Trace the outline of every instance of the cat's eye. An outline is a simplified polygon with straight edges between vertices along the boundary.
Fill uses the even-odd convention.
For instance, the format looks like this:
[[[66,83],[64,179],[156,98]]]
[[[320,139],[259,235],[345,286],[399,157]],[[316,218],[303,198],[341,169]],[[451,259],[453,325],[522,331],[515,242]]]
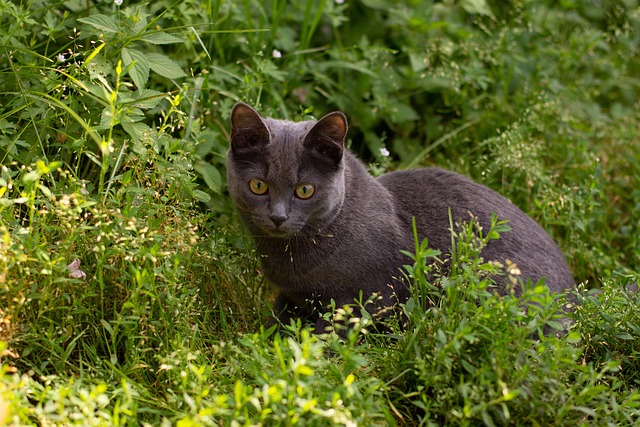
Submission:
[[[251,179],[249,182],[249,186],[251,191],[255,194],[257,195],[261,195],[265,194],[268,190],[268,186],[266,182],[262,180],[258,179]]]
[[[313,185],[309,184],[301,184],[296,187],[295,192],[296,196],[301,199],[309,199],[315,192],[315,188]]]

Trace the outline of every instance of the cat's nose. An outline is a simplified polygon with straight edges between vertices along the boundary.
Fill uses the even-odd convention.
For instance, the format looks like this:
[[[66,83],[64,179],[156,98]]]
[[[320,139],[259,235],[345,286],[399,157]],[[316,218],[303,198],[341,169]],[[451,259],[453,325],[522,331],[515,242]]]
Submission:
[[[283,213],[271,213],[269,216],[272,221],[276,227],[278,227],[287,219],[287,215]]]

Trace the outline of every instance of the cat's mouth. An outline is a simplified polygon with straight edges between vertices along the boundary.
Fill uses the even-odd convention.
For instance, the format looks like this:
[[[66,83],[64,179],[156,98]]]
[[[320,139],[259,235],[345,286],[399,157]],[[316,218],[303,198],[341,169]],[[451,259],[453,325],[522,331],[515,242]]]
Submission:
[[[267,225],[263,225],[261,228],[269,237],[284,238],[290,238],[299,235],[301,231],[299,227],[294,227],[288,224],[284,224],[277,226],[271,224]]]
[[[286,238],[291,237],[295,235],[295,233],[279,228],[268,228],[270,229],[265,229],[266,233],[271,237],[275,237]]]

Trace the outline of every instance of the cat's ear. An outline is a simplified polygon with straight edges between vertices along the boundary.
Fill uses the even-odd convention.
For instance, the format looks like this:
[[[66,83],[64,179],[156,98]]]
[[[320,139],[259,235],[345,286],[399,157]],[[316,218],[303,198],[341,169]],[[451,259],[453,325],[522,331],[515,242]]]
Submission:
[[[347,119],[343,113],[339,112],[334,112],[326,115],[319,120],[310,130],[304,140],[304,146],[317,156],[329,160],[337,165],[342,158],[344,150],[344,144],[348,129]]]
[[[231,147],[233,151],[240,152],[245,152],[250,151],[264,147],[269,143],[269,132],[261,117],[253,108],[242,102],[238,102],[234,106],[231,113]]]

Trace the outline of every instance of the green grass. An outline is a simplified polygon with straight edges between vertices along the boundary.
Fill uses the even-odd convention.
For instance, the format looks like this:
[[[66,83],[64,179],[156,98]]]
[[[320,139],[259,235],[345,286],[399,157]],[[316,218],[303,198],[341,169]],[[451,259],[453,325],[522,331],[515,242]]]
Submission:
[[[516,425],[634,425],[640,414],[640,301],[625,286],[640,281],[640,159],[639,140],[640,6],[636,0],[602,2],[597,8],[585,2],[515,1],[412,2],[304,0],[176,2],[11,2],[0,0],[0,413],[0,425]],[[346,339],[313,336],[301,325],[289,325],[281,336],[260,326],[269,312],[272,295],[262,277],[252,243],[238,223],[225,189],[225,163],[230,106],[242,99],[269,115],[297,120],[342,109],[350,120],[349,145],[378,173],[399,168],[437,165],[459,171],[503,193],[545,227],[562,247],[579,284],[569,332],[560,336],[540,336],[542,329],[558,327],[564,296],[549,295],[540,284],[527,284],[522,295],[495,296],[483,272],[497,268],[478,257],[478,248],[504,231],[499,223],[483,231],[470,224],[457,231],[451,272],[428,284],[425,272],[433,273],[428,243],[416,242],[414,265],[406,268],[413,296],[403,308],[408,323],[383,335],[367,332],[368,314],[360,305],[336,309],[339,316],[350,316],[353,327]]]

